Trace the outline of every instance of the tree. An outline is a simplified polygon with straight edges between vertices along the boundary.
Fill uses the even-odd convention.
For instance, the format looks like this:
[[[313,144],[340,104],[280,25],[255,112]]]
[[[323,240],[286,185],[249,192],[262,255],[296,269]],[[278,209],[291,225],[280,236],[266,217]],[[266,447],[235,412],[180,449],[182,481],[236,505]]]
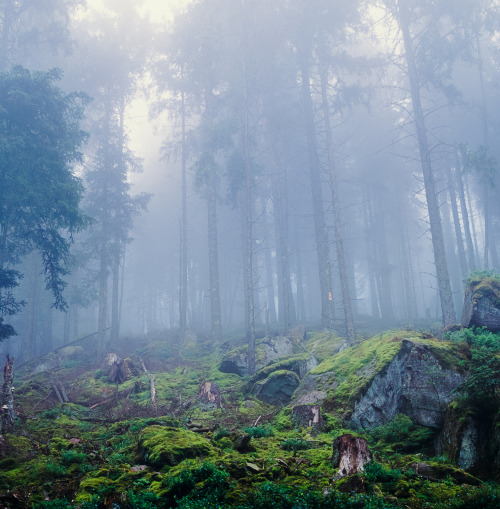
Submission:
[[[65,94],[54,84],[62,76],[59,70],[32,73],[25,69],[18,67],[9,72],[0,73],[0,340],[16,334],[12,327],[4,322],[5,317],[17,313],[23,304],[17,301],[12,291],[22,277],[21,273],[13,269],[29,252],[40,252],[46,288],[55,296],[53,306],[59,309],[66,309],[63,293],[73,234],[86,226],[89,222],[79,206],[83,193],[82,183],[73,172],[73,165],[81,160],[80,148],[87,136],[80,126],[87,98],[79,93]]]
[[[49,55],[62,51],[71,51],[71,42],[68,27],[70,19],[70,11],[84,4],[86,0],[3,0],[0,4],[0,70],[5,70],[14,64],[33,65],[39,66],[41,62],[46,62]]]

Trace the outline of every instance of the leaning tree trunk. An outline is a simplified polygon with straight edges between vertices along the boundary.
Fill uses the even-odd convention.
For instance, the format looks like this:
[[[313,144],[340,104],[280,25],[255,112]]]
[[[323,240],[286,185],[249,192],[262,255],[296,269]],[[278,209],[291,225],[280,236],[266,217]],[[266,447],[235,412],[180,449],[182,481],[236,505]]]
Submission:
[[[434,257],[444,327],[456,323],[456,318],[452,293],[446,258],[444,239],[438,202],[434,179],[424,114],[421,102],[419,79],[413,44],[409,28],[407,0],[399,0],[400,16],[399,22],[403,37],[406,61],[408,66],[408,75],[410,84],[413,112],[416,127],[420,157],[424,180],[425,193],[429,215],[431,237],[434,253]]]

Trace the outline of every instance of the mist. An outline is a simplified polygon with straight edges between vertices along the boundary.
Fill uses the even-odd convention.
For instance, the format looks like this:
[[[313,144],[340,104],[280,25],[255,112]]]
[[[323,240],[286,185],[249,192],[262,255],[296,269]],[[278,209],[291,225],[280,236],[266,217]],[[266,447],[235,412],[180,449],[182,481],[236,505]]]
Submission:
[[[194,341],[218,350],[237,337],[249,344],[249,373],[255,370],[255,340],[303,326],[311,330],[332,330],[352,344],[372,332],[392,328],[442,330],[460,322],[463,300],[463,281],[470,272],[499,270],[498,254],[500,210],[498,195],[499,78],[498,9],[497,1],[403,1],[207,0],[178,2],[101,0],[91,1],[4,2],[0,8],[0,69],[5,78],[19,66],[35,74],[60,69],[55,85],[68,95],[78,92],[84,111],[78,125],[87,134],[66,163],[74,178],[83,186],[79,206],[83,223],[57,226],[69,248],[61,258],[60,282],[47,277],[47,251],[33,240],[22,242],[10,232],[20,227],[5,206],[0,216],[0,271],[18,271],[15,283],[0,285],[1,317],[18,335],[7,334],[0,348],[23,363],[83,337],[94,337],[101,356],[132,335],[149,339],[166,333],[178,344]],[[21,203],[30,192],[30,185],[12,196]],[[2,157],[0,175],[3,179],[10,159]],[[54,307],[54,283],[63,300]],[[32,181],[43,197],[44,181]],[[17,308],[7,306],[7,296],[20,304]]]

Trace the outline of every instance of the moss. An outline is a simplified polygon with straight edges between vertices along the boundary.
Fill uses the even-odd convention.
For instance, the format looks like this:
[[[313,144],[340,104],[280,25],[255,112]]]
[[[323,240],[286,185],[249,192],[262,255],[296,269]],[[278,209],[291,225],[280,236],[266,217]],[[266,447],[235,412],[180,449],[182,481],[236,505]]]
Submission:
[[[166,465],[175,465],[187,458],[193,458],[203,456],[208,456],[213,453],[213,449],[208,440],[191,431],[169,427],[151,426],[143,430],[139,438],[139,446],[141,450],[141,455],[147,463],[159,467]]]
[[[333,406],[340,408],[350,405],[370,384],[374,376],[388,366],[400,349],[404,340],[408,340],[414,343],[427,345],[432,353],[436,356],[443,367],[457,366],[458,360],[463,358],[458,347],[448,342],[439,341],[433,337],[429,338],[417,332],[403,331],[390,331],[376,336],[327,359],[311,370],[310,375],[328,375],[332,386],[329,396]]]
[[[345,343],[345,339],[337,336],[331,332],[318,332],[314,333],[308,333],[308,339],[305,345],[306,350],[315,356],[321,362],[331,357],[338,352],[339,348]]]

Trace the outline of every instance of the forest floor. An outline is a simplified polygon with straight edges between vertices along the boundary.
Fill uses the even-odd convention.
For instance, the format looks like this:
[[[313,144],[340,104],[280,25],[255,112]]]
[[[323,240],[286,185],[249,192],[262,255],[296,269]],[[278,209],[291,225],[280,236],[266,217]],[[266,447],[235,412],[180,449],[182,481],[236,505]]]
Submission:
[[[122,341],[113,353],[123,360],[123,379],[112,383],[112,367],[105,362],[97,366],[85,348],[75,350],[62,359],[57,352],[17,371],[15,397],[17,417],[14,430],[6,435],[0,462],[0,506],[8,508],[24,507],[45,508],[224,508],[383,508],[387,507],[436,508],[499,507],[500,490],[494,480],[475,477],[463,471],[445,457],[436,457],[434,451],[435,430],[415,425],[406,415],[397,415],[394,420],[369,432],[346,430],[338,413],[324,411],[322,430],[299,426],[292,420],[291,405],[271,405],[252,397],[248,390],[248,377],[219,372],[222,354],[212,351],[211,344],[192,342],[179,347],[168,335]],[[366,439],[373,458],[362,473],[340,478],[332,460],[334,439],[346,433]],[[329,350],[333,337],[323,334],[308,333],[306,342],[327,359],[336,357]],[[201,397],[206,381],[220,388],[220,401],[210,402]],[[242,341],[225,345],[226,349],[238,346]]]

